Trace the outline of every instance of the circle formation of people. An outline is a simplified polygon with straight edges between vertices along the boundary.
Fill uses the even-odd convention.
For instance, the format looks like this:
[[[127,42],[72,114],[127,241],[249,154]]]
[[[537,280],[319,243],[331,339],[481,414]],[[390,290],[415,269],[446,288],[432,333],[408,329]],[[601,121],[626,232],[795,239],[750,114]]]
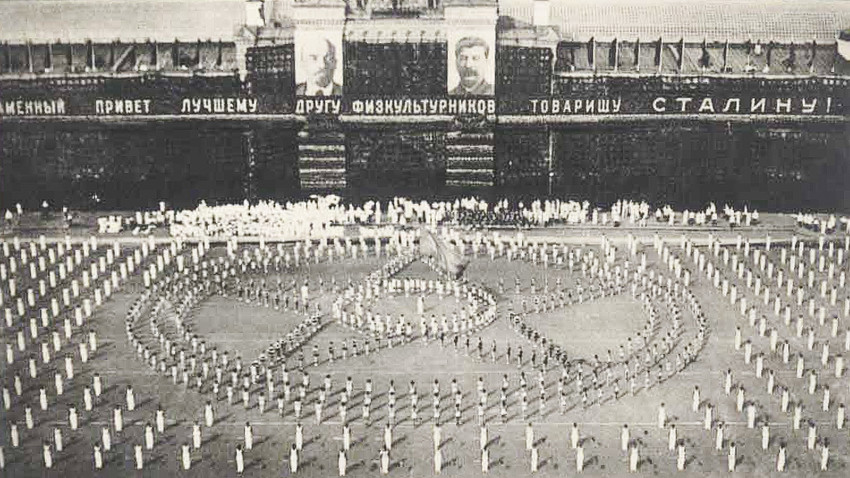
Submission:
[[[585,204],[539,201],[526,208],[468,200],[440,206],[397,200],[383,216],[379,202],[357,208],[322,199],[290,207],[270,206],[238,220],[246,205],[156,216],[171,223],[173,238],[133,240],[4,240],[0,307],[4,314],[3,427],[0,468],[13,470],[166,466],[189,471],[226,450],[226,465],[241,475],[265,460],[257,451],[272,435],[283,450],[283,463],[262,464],[290,474],[317,473],[315,463],[329,460],[316,441],[339,440],[332,467],[342,476],[362,468],[390,475],[408,459],[425,454],[434,474],[448,473],[469,450],[462,445],[471,428],[478,438],[474,459],[483,474],[508,461],[536,473],[553,461],[568,460],[577,472],[604,465],[606,470],[674,472],[710,468],[827,471],[840,467],[830,450],[847,450],[844,397],[848,394],[842,353],[850,350],[850,329],[842,324],[850,312],[845,285],[849,238],[835,239],[837,220],[798,215],[799,236],[778,240],[762,233],[656,234],[650,242],[629,232],[580,244],[512,232],[474,231],[449,227],[467,224],[629,223],[642,228],[653,215],[647,204],[619,202],[604,218]],[[215,297],[271,310],[293,327],[249,361],[198,332],[203,303]],[[568,309],[608,298],[630,300],[644,325],[623,341],[592,357],[545,325]],[[362,365],[413,347],[456,355],[472,372],[362,372]],[[752,226],[760,221],[758,213],[711,206],[695,213],[656,209],[653,220],[666,226],[700,226],[727,220],[730,226]],[[515,277],[512,285],[474,270],[458,276],[443,256],[422,248],[422,224],[431,225],[446,250],[484,271],[529,268],[545,276]],[[115,356],[134,355],[151,384],[121,375],[118,384],[108,384]],[[123,343],[112,339],[109,301],[117,293],[136,299],[126,306]],[[582,424],[581,416],[597,416],[597,410],[632,410],[634,421]],[[165,407],[158,395],[178,393],[203,406],[197,411]],[[425,428],[434,442],[421,450],[398,444]],[[293,241],[265,241],[262,235],[290,227]],[[248,234],[262,237],[249,243],[217,238]],[[560,428],[568,438],[567,448],[550,444]],[[522,453],[495,445],[514,436]],[[371,225],[355,234],[337,229],[347,224]],[[235,415],[245,419],[237,440],[232,432]],[[617,430],[614,440],[604,427],[613,425]],[[707,354],[710,366],[696,365]],[[177,465],[159,465],[162,457]]]

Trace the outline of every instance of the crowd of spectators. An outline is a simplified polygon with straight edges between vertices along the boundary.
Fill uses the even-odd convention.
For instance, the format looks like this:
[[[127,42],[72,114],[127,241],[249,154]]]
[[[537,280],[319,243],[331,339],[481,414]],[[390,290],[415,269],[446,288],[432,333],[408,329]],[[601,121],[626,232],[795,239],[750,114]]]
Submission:
[[[503,199],[491,202],[475,197],[438,201],[415,200],[399,197],[388,200],[371,200],[357,204],[347,202],[337,196],[313,196],[303,201],[282,203],[271,201],[211,206],[202,201],[196,208],[179,210],[169,208],[162,202],[157,210],[137,211],[131,215],[121,214],[104,215],[97,218],[97,229],[100,234],[130,233],[143,236],[162,231],[174,237],[196,238],[262,237],[289,240],[342,237],[346,227],[371,226],[446,226],[512,228],[524,229],[557,226],[628,227],[698,227],[721,228],[754,227],[764,224],[759,211],[745,206],[739,209],[726,204],[721,208],[712,203],[701,209],[678,211],[669,205],[654,206],[644,201],[619,200],[608,207],[597,207],[586,201],[539,199],[528,202]],[[797,213],[796,227],[826,234],[850,228],[850,218],[833,214]],[[5,212],[4,227],[14,229],[18,227],[25,211],[19,207]]]

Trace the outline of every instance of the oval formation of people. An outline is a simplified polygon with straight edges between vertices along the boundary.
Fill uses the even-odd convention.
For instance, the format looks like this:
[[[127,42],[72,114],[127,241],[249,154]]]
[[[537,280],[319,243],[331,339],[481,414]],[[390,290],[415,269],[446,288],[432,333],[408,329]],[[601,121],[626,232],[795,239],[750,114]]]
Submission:
[[[850,0],[724,0],[0,0],[0,477],[451,477],[790,477],[848,477],[850,382],[846,364],[850,351]]]

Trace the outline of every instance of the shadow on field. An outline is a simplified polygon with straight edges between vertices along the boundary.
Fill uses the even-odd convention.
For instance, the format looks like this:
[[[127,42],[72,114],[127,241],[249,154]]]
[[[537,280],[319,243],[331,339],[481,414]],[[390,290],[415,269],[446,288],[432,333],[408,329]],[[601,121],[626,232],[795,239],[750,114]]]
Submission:
[[[395,446],[408,440],[408,436],[407,435],[403,435],[392,442],[392,445]]]
[[[233,416],[233,412],[225,415],[218,417],[214,420],[214,425],[219,423],[223,423],[225,422]]]

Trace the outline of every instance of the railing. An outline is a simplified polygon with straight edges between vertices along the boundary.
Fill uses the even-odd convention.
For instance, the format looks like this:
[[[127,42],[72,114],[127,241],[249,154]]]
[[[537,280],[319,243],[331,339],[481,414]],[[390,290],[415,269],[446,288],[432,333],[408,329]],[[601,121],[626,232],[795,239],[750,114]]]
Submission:
[[[357,12],[373,16],[395,16],[400,17],[413,16],[417,16],[424,13],[441,11],[442,7],[442,0],[346,0],[348,8],[351,12]]]
[[[179,42],[160,43],[148,42],[127,43],[115,42],[110,43],[40,44],[0,44],[0,75],[11,77],[18,76],[24,77],[35,75],[43,76],[100,74],[128,72],[138,74],[149,72],[168,72],[190,74],[194,72],[215,74],[223,72],[232,72],[238,65],[235,44],[231,42],[200,41],[183,43]]]

